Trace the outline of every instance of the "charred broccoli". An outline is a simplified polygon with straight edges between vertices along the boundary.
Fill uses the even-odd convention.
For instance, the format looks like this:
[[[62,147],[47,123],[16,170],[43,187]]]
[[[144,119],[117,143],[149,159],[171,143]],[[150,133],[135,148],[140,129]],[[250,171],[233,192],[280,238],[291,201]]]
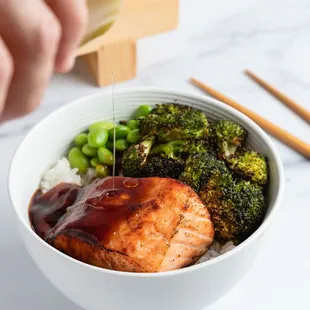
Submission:
[[[182,150],[182,153],[186,155],[190,155],[200,153],[209,153],[215,155],[216,155],[210,143],[209,139],[203,139],[198,140],[194,139],[195,140],[187,140]]]
[[[238,146],[242,146],[247,136],[247,132],[238,124],[232,121],[228,120],[218,120],[211,125],[210,131],[210,135],[213,142],[218,151],[220,157],[224,158],[233,154],[236,152]]]
[[[261,187],[253,183],[243,180],[239,182],[233,179],[232,175],[229,173],[222,174],[218,173],[212,175],[205,187],[198,194],[207,207],[210,213],[215,229],[217,239],[223,242],[230,241],[240,242],[247,238],[260,224],[263,218],[265,210],[265,206],[263,193]]]
[[[173,114],[178,113],[182,111],[187,111],[191,109],[191,107],[184,105],[173,103],[165,103],[161,104],[157,104],[151,112],[153,114],[159,115],[166,114]]]
[[[246,149],[241,149],[234,154],[226,158],[226,162],[229,168],[238,176],[244,179],[258,184],[262,186],[266,185],[268,181],[268,167],[266,158],[262,155],[252,150]]]
[[[180,176],[179,180],[187,184],[193,188],[197,192],[207,183],[209,179],[213,174],[220,173],[226,173],[229,171],[223,161],[219,160],[211,154],[207,153],[195,153],[197,154],[190,155],[187,159],[185,165],[184,172]]]
[[[151,150],[151,154],[162,155],[162,157],[164,157],[173,159],[177,159],[184,148],[186,141],[184,140],[175,140],[177,141],[172,141],[164,144],[160,144],[156,146]]]
[[[118,171],[121,162],[121,173],[128,177],[156,177],[177,179],[190,186],[199,196],[209,210],[215,230],[217,240],[223,242],[232,241],[236,243],[241,242],[257,229],[263,219],[266,209],[264,198],[265,186],[268,182],[268,164],[266,158],[260,154],[244,147],[247,134],[246,130],[236,123],[229,120],[219,120],[209,124],[206,115],[202,112],[191,107],[174,103],[157,104],[154,109],[148,108],[146,113],[136,113],[133,119],[125,124],[132,129],[139,129],[141,136],[133,142],[139,141],[139,143],[131,146],[125,151],[117,154],[122,157],[116,163],[116,171]]]
[[[123,154],[122,161],[122,172],[124,176],[137,177],[139,176],[143,167],[143,166],[146,162],[147,158],[149,154],[154,141],[154,137],[151,137],[144,140],[140,143],[139,144],[133,145],[126,150]]]
[[[140,120],[140,130],[143,136],[156,136],[160,142],[166,142],[184,139],[202,139],[206,137],[208,133],[208,123],[206,115],[200,111],[189,107],[181,106],[174,104],[162,104],[156,106],[150,114]]]
[[[160,154],[165,157],[170,158],[174,158],[174,159],[182,157],[186,157],[193,154],[200,153],[207,153],[207,152],[211,153],[215,155],[215,154],[209,144],[209,142],[206,138],[206,140],[177,140],[158,145],[151,150],[151,154]]]
[[[164,177],[178,179],[179,176],[182,172],[184,168],[184,161],[180,159],[176,159],[166,158],[158,156],[151,156],[149,157],[148,157],[147,161],[143,167],[141,175],[143,177],[153,177],[155,176],[160,177]]]

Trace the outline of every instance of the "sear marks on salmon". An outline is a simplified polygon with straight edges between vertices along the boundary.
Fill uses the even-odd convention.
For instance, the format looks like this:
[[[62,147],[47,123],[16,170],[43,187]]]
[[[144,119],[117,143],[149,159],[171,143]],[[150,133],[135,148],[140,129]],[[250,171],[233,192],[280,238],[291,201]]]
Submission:
[[[72,184],[64,183],[58,185],[43,195],[38,191],[34,197],[29,209],[29,213],[32,225],[37,234],[51,245],[62,252],[80,261],[96,266],[114,270],[132,272],[156,272],[176,270],[196,263],[201,256],[205,254],[213,242],[214,231],[209,212],[196,193],[188,186],[174,179],[153,177],[149,178],[136,178],[115,177],[115,190],[112,190],[112,178],[98,179],[89,185],[82,188]]]

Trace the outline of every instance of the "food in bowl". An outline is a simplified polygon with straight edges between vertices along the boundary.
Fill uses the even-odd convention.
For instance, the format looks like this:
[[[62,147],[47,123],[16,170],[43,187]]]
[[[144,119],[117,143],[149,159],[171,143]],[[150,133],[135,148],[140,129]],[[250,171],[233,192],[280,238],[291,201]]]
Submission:
[[[40,237],[57,249],[70,256],[89,264],[109,269],[136,272],[156,272],[180,269],[209,259],[230,250],[249,237],[260,225],[266,212],[265,191],[269,181],[267,158],[246,146],[247,131],[235,122],[223,119],[211,122],[205,114],[198,109],[174,103],[164,103],[154,107],[140,106],[131,118],[114,127],[113,123],[105,121],[90,124],[88,129],[75,137],[66,157],[61,159],[43,175],[41,183],[30,204],[29,215],[33,228]],[[116,178],[111,178],[114,163]],[[114,145],[116,152],[115,160],[113,156]]]
[[[175,270],[194,263],[203,255],[213,242],[214,231],[208,210],[190,187],[176,180],[156,177],[148,178],[135,178],[115,177],[113,190],[113,178],[99,178],[83,188],[70,184],[61,184],[55,187],[45,194],[35,199],[31,213],[31,217],[38,234],[57,249],[75,258],[99,267],[122,271],[141,272],[155,272],[171,270]]]

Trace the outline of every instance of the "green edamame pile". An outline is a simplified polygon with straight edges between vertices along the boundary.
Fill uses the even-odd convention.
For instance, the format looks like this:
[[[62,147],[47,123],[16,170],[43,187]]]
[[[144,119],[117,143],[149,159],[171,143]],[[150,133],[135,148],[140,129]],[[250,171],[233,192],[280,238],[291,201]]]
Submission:
[[[99,121],[92,124],[83,132],[77,135],[74,139],[72,148],[69,150],[67,158],[70,164],[71,168],[77,168],[80,174],[85,174],[89,168],[94,168],[98,177],[105,177],[110,175],[114,161],[113,156],[114,134],[115,131],[115,149],[117,153],[122,152],[128,149],[130,145],[138,143],[141,137],[138,118],[147,116],[151,113],[152,109],[149,105],[141,105],[136,110],[131,120],[121,122],[114,127],[112,122],[106,121]]]

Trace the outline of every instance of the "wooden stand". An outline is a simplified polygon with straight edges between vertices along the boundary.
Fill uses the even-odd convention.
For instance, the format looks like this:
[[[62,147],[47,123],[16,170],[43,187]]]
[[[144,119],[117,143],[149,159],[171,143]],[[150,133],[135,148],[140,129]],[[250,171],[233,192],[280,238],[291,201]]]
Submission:
[[[138,39],[174,29],[178,24],[178,13],[179,0],[123,0],[121,12],[115,24],[103,35],[92,40],[86,44],[79,48],[77,56],[82,56],[88,65],[90,71],[94,76],[98,86],[110,85],[112,82],[111,74],[114,73],[114,81],[117,82],[125,81],[135,77],[137,70],[137,63],[136,44]]]

